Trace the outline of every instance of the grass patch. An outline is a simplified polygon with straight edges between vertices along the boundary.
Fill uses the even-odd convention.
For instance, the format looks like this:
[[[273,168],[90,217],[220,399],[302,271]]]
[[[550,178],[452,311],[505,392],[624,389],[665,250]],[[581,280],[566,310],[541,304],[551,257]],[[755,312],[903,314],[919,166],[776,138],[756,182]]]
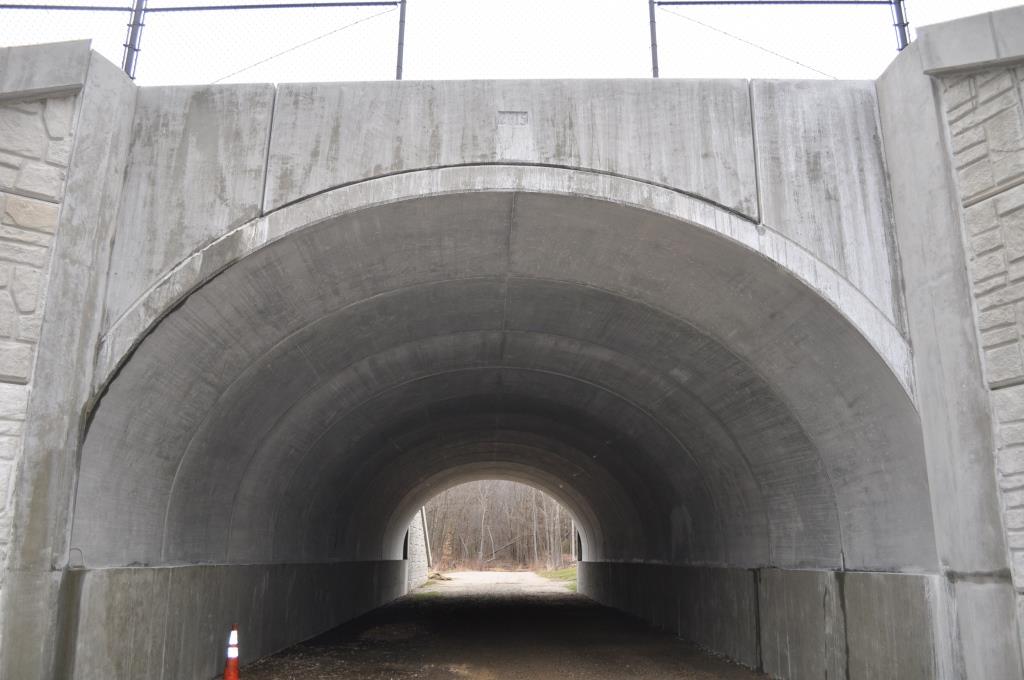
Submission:
[[[409,594],[410,596],[416,599],[427,599],[436,598],[441,596],[440,592],[433,590],[427,590],[419,589]]]
[[[573,566],[564,569],[538,572],[538,575],[551,580],[562,581],[570,581],[575,582],[577,579],[577,568]]]
[[[565,569],[536,572],[541,576],[547,579],[560,582],[566,589],[572,592],[577,592],[577,570],[576,565]]]

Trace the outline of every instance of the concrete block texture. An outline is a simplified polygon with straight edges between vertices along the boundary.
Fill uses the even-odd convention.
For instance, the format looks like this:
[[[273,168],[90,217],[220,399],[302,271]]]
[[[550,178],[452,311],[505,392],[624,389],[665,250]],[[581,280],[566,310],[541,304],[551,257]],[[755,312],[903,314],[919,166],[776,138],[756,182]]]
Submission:
[[[16,480],[6,519],[0,515],[0,535],[12,536],[7,557],[8,575],[18,594],[0,591],[4,615],[0,621],[0,678],[55,678],[53,652],[58,643],[59,573],[54,571],[54,555],[61,566],[66,562],[68,507],[55,499],[73,492],[81,412],[91,393],[91,374],[102,313],[103,291],[135,100],[134,86],[118,68],[98,58],[89,58],[85,79],[85,86],[76,97],[64,92],[28,101],[9,97],[6,103],[41,119],[46,138],[37,148],[38,157],[10,159],[0,154],[0,224],[0,276],[4,281],[0,297],[9,296],[17,317],[13,325],[16,341],[35,346],[35,354],[47,360],[34,362],[26,385],[0,384],[0,430],[20,441],[6,445],[5,451],[22,451],[14,472]],[[31,195],[19,188],[19,174],[29,161],[53,167],[68,166],[63,190]],[[59,64],[67,46],[60,44],[51,64]],[[2,167],[16,170],[5,174]]]
[[[1007,281],[1016,248],[1012,229],[1001,229],[991,192],[997,187],[988,146],[987,121],[1000,119],[998,134],[1003,134],[1007,114],[1015,109],[1005,96],[1009,75],[1000,71],[935,81],[923,74],[923,41],[905,50],[878,82],[880,112],[891,185],[917,382],[940,565],[948,580],[959,587],[939,589],[950,634],[937,634],[940,677],[1021,677],[1018,625],[1010,606],[993,606],[982,616],[973,595],[1009,591],[1008,541],[1002,532],[996,462],[1000,487],[1014,489],[1018,466],[1014,385],[1017,369],[1017,317],[1013,304],[993,304],[994,300],[1012,296],[1013,284]],[[988,584],[981,591],[958,586],[969,577]],[[996,152],[1000,160],[1013,156],[1013,142]],[[1005,394],[990,393],[992,384],[1004,386]],[[992,438],[998,426],[999,449]]]
[[[1015,613],[1006,600],[993,598],[997,591],[1007,595],[1011,589],[1005,575],[1009,571],[1019,599],[1024,591],[1024,546],[1019,539],[1024,523],[1019,489],[1024,485],[1024,478],[1017,464],[1020,457],[1020,424],[1024,414],[1024,359],[1021,336],[1024,323],[1019,310],[1023,303],[1024,253],[1024,91],[1016,64],[975,68],[968,73],[947,75],[941,79],[941,103],[955,171],[958,203],[963,212],[961,235],[965,247],[971,296],[995,434],[994,449],[1000,506],[1010,569],[1000,568],[979,584],[958,582],[957,596],[968,599],[958,609],[963,634],[975,643],[964,650],[963,662],[969,673],[978,669],[1008,677],[1021,675],[1021,660],[990,652],[1020,639],[1006,631],[994,641],[983,639],[974,623],[965,623],[963,612],[980,611],[979,601],[986,601],[994,619],[1012,618]],[[1024,57],[1024,43],[1017,36],[1007,43],[997,37],[1005,28],[1024,25],[1024,7],[1016,10],[977,17],[974,22],[988,21],[997,57],[1007,57],[1004,46],[1017,58]],[[998,536],[988,542],[998,545]]]
[[[5,395],[0,413],[0,427],[5,433],[0,474],[0,598],[3,597],[17,510],[28,403],[40,338],[39,329],[49,277],[48,272],[66,178],[66,159],[54,160],[50,151],[53,146],[69,144],[73,138],[72,124],[78,96],[66,91],[42,97],[39,93],[61,88],[43,87],[41,78],[64,74],[62,62],[72,44],[62,44],[51,55],[57,60],[54,73],[33,77],[20,73],[41,56],[39,49],[25,53],[0,50],[0,89],[16,86],[30,90],[36,97],[6,98],[0,95],[0,385]],[[6,59],[12,73],[4,75],[3,65]],[[4,641],[0,628],[0,651]]]

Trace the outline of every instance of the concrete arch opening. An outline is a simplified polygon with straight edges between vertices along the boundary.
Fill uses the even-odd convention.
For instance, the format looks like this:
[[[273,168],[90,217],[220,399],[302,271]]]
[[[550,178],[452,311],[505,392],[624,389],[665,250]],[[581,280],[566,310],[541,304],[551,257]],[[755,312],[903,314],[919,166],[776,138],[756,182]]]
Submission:
[[[175,588],[176,573],[198,591],[219,591],[240,580],[251,601],[200,597],[205,620],[235,616],[259,632],[248,653],[261,655],[401,593],[402,540],[414,509],[445,485],[482,476],[518,478],[552,490],[580,519],[587,543],[581,577],[583,592],[680,630],[682,596],[662,612],[653,593],[618,591],[617,578],[643,571],[642,582],[704,583],[692,593],[712,600],[694,603],[717,638],[696,641],[756,666],[759,599],[830,592],[842,571],[877,572],[883,581],[936,569],[936,556],[919,424],[911,394],[862,334],[808,285],[746,248],[698,225],[608,201],[539,192],[475,191],[401,200],[319,220],[250,253],[192,292],[147,333],[106,387],[84,440],[71,544],[87,574],[82,616],[101,615],[105,583],[139,599]],[[288,592],[290,615],[270,625],[265,615]],[[827,663],[828,648],[809,641],[806,654]],[[292,578],[310,585],[305,606]],[[82,624],[78,648],[96,643]],[[355,603],[353,591],[374,596]]]

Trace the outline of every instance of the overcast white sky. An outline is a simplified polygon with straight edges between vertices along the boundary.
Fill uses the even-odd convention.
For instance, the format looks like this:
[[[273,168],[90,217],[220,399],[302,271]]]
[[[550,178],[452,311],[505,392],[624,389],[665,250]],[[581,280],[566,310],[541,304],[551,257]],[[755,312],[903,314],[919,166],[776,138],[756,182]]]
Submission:
[[[405,61],[406,79],[649,77],[651,71],[647,0],[408,0]],[[267,82],[393,79],[399,12],[385,8],[231,11],[148,15],[136,78],[144,85],[220,82]],[[822,7],[661,7],[657,13],[661,77],[800,78],[876,78],[896,54],[890,9],[886,6]],[[127,15],[119,13],[0,10],[0,46],[92,37],[97,51],[120,64]],[[906,0],[909,22],[915,27],[1020,4],[1020,0]],[[236,3],[244,0],[149,0],[149,7]],[[123,6],[131,0],[19,0],[29,2]]]

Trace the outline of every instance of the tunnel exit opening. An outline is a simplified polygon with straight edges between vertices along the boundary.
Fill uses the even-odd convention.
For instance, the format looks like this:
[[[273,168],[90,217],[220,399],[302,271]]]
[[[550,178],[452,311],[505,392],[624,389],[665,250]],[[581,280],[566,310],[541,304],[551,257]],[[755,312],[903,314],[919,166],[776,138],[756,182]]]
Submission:
[[[576,521],[568,509],[542,490],[519,482],[497,479],[490,479],[463,483],[447,489],[429,501],[424,507],[434,571],[440,572],[474,570],[517,571],[555,571],[575,566]]]

